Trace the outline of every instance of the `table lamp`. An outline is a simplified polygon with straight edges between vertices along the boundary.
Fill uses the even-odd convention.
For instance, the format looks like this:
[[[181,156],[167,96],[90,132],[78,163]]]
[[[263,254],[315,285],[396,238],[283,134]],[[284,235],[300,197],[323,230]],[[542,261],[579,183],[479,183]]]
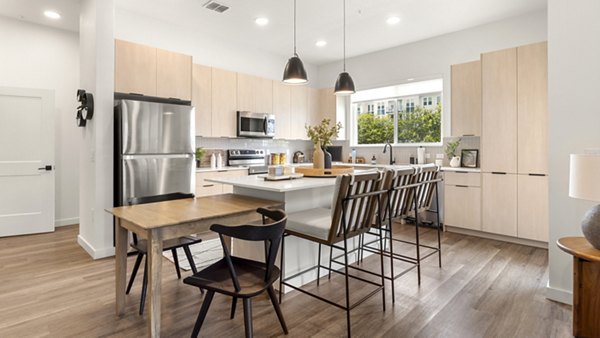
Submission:
[[[569,196],[575,198],[593,201],[600,202],[600,154],[570,154],[570,169],[569,192]],[[585,237],[596,249],[600,249],[600,205],[596,205],[587,211],[581,223],[582,231]]]

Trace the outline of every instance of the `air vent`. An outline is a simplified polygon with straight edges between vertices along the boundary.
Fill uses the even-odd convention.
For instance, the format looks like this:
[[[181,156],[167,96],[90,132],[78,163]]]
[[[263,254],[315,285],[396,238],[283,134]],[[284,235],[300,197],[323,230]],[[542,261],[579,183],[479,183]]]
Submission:
[[[220,13],[222,13],[228,10],[230,7],[226,5],[219,3],[215,1],[209,0],[202,6],[210,10]]]

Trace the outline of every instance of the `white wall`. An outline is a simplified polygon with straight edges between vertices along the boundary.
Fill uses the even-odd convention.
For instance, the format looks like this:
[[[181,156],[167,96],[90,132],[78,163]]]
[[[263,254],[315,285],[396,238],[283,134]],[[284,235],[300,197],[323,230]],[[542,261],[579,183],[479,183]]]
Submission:
[[[566,236],[581,236],[580,221],[583,215],[594,203],[568,198],[569,164],[569,153],[581,153],[587,148],[600,148],[600,110],[594,102],[600,88],[600,22],[596,19],[600,9],[600,2],[596,0],[580,0],[575,3],[565,0],[548,0],[549,100],[550,127],[549,131],[550,145],[550,233],[549,250],[550,270],[547,297],[567,303],[571,303],[572,277],[572,257],[558,249],[554,243],[560,238]]]
[[[403,83],[410,77],[416,80],[442,77],[444,81],[443,114],[443,136],[449,136],[450,130],[450,65],[479,59],[481,53],[546,40],[547,36],[547,15],[545,11],[530,14],[457,32],[348,59],[346,68],[353,78],[357,90],[367,89]],[[319,66],[319,88],[332,87],[335,83],[336,79],[342,68],[341,62]],[[347,37],[350,44],[353,37]]]
[[[78,129],[75,124],[76,92],[79,85],[79,42],[77,33],[33,24],[0,16],[0,86],[48,89],[55,91],[55,138],[56,192],[55,205],[56,225],[78,224],[78,194],[78,162],[79,156],[77,142]]]
[[[86,128],[81,128],[77,141],[81,155],[79,163],[80,177],[80,222],[78,243],[95,259],[114,255],[113,238],[113,218],[105,210],[113,207],[113,146],[114,132],[113,128],[114,74],[114,0],[82,0],[80,16],[80,56],[81,88],[94,94],[94,118],[88,122]]]
[[[241,45],[211,36],[209,31],[194,31],[184,27],[170,24],[160,20],[145,16],[117,7],[115,14],[115,38],[134,42],[191,55],[194,63],[240,72],[277,80],[281,79],[286,62],[291,55],[287,56],[277,55],[263,51],[250,44]],[[315,66],[305,63],[311,86],[316,86],[318,82],[318,72]]]

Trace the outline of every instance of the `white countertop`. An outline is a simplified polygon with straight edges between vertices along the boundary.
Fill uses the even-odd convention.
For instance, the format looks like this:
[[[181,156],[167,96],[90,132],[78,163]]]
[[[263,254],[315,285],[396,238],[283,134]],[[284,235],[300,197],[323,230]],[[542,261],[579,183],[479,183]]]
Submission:
[[[263,177],[259,177],[259,175],[252,175],[248,176],[213,178],[207,178],[206,181],[217,183],[233,185],[235,187],[241,187],[259,190],[277,192],[285,192],[333,186],[335,185],[335,178],[317,178],[305,177],[291,180],[273,181],[265,181]]]
[[[444,171],[451,171],[458,172],[456,171],[463,172],[470,172],[479,173],[481,172],[481,168],[476,168],[458,167],[442,167],[441,170]]]
[[[228,166],[217,169],[213,169],[209,167],[200,168],[196,168],[196,172],[210,172],[227,171],[244,170],[248,170],[248,167],[244,166]]]

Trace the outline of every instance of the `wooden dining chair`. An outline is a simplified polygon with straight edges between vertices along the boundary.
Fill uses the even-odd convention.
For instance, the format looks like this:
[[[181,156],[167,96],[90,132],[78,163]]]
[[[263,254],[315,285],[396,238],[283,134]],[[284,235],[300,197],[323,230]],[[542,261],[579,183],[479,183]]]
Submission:
[[[191,337],[197,337],[204,321],[215,293],[221,294],[232,297],[231,319],[234,315],[236,300],[240,298],[243,300],[245,332],[245,337],[252,337],[253,333],[252,326],[252,306],[251,299],[267,291],[269,297],[274,308],[284,333],[289,333],[272,285],[280,277],[280,269],[275,265],[275,261],[285,228],[287,217],[283,210],[273,210],[260,208],[256,211],[274,222],[262,225],[254,225],[229,226],[214,224],[209,228],[218,234],[223,248],[224,258],[189,277],[184,279],[184,283],[207,290],[207,292],[201,307]],[[249,241],[263,241],[266,247],[266,253],[265,262],[258,261],[232,256],[225,241],[224,236]]]
[[[289,276],[284,275],[285,238],[282,242],[281,258],[282,274],[280,281],[280,303],[284,285],[337,307],[346,311],[347,327],[348,336],[351,336],[350,310],[381,291],[383,300],[382,305],[385,312],[385,298],[383,256],[380,255],[381,272],[377,274],[353,265],[349,264],[348,254],[352,249],[353,238],[369,231],[374,221],[380,224],[381,220],[379,209],[383,206],[382,198],[389,188],[389,171],[371,171],[367,173],[349,174],[337,176],[332,209],[316,208],[288,214],[288,220],[285,236],[295,236],[318,244],[318,260],[317,265]],[[320,269],[328,270],[330,277],[332,272],[342,274],[345,279],[345,304],[341,305],[333,301],[294,285],[290,281],[315,269],[317,270],[317,286],[320,286]],[[329,260],[344,267],[343,273],[328,266],[321,265],[321,248],[322,244],[342,251],[343,261],[337,261],[335,257]],[[351,304],[350,300],[349,277],[358,280],[375,287],[365,296]],[[380,283],[349,273],[349,268],[381,277]],[[382,236],[379,235],[379,244],[383,246]]]
[[[140,316],[143,314],[147,290],[147,283],[148,279],[147,272],[147,256],[148,248],[147,241],[143,239],[138,239],[136,234],[132,233],[132,243],[129,245],[138,252],[129,282],[125,294],[129,294],[142,261],[145,258],[143,279],[139,312]],[[196,274],[197,270],[190,248],[191,245],[202,242],[200,238],[189,236],[177,238],[163,241],[163,251],[171,251],[178,279],[181,279],[181,275],[180,270],[177,252],[177,248],[182,248],[190,265],[192,272]],[[130,198],[128,202],[129,205],[133,205],[160,202],[181,199],[194,198],[194,194],[178,193],[173,193],[158,195]]]

